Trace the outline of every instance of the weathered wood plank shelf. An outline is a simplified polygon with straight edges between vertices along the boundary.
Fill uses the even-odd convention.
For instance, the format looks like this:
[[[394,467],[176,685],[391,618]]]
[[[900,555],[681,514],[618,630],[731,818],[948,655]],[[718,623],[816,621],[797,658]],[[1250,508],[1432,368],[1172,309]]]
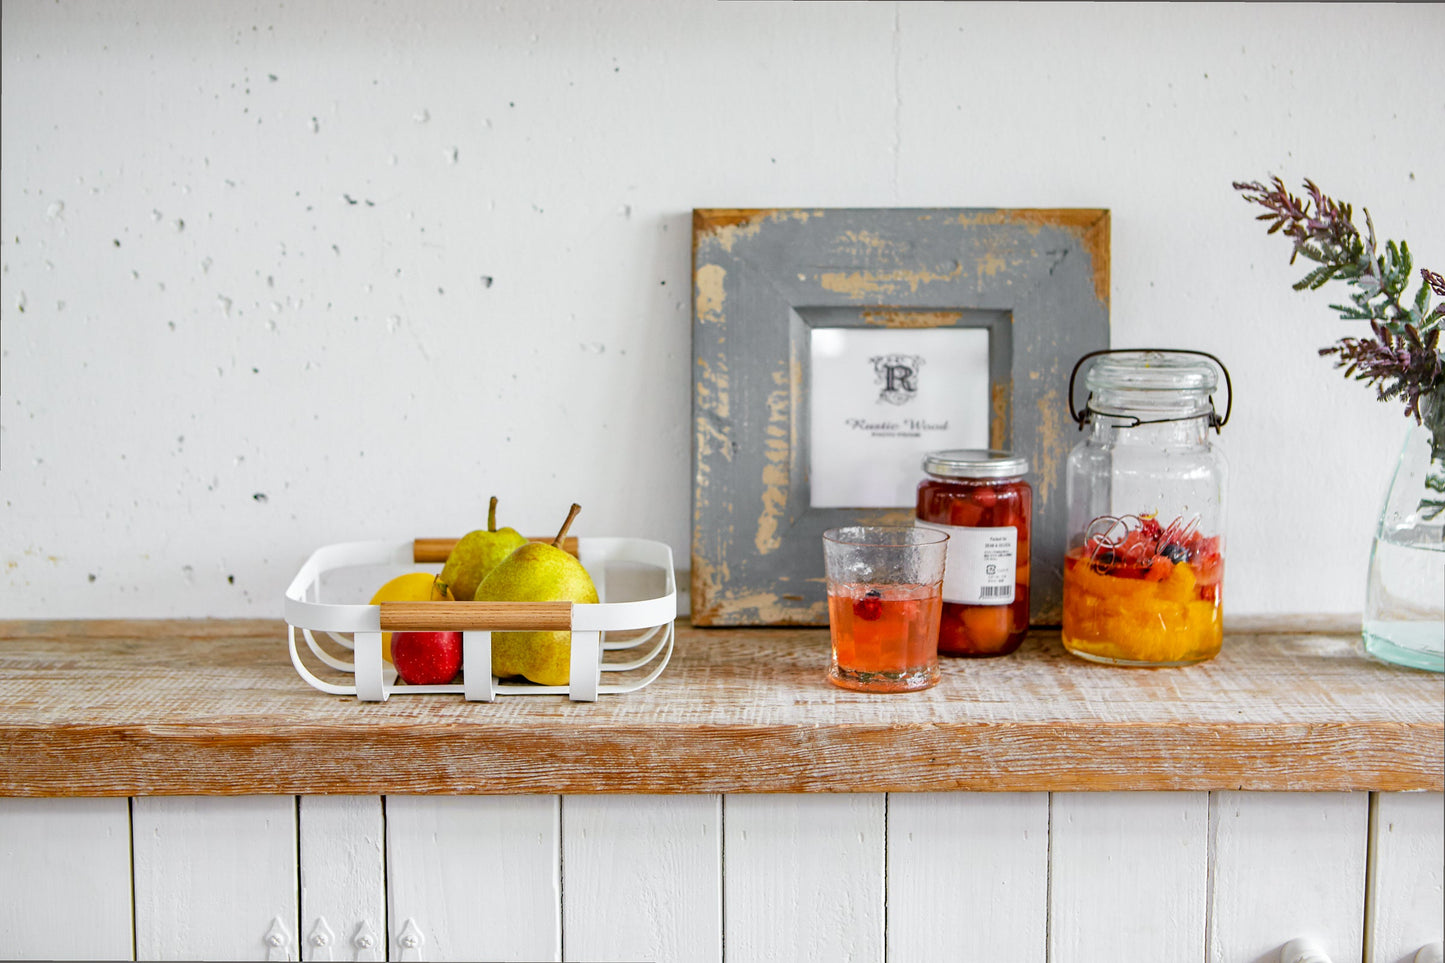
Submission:
[[[945,660],[943,683],[924,693],[882,696],[847,693],[823,682],[828,633],[818,629],[702,629],[680,622],[676,654],[663,676],[643,691],[584,704],[549,695],[472,704],[451,696],[398,696],[377,705],[321,694],[304,684],[287,660],[284,622],[268,621],[0,621],[0,796],[63,796],[330,794],[692,793],[1138,790],[1441,791],[1445,786],[1445,678],[1380,664],[1364,656],[1354,634],[1304,631],[1233,632],[1215,661],[1186,669],[1128,670],[1091,665],[1063,652],[1056,632],[1035,631],[1015,656],[994,660]]]

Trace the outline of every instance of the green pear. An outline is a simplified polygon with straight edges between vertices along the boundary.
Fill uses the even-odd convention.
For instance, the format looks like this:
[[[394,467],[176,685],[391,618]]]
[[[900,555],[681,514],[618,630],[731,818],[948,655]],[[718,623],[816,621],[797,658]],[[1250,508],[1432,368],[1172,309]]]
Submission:
[[[596,603],[599,599],[594,583],[578,559],[560,547],[567,531],[581,506],[574,505],[553,543],[532,542],[517,549],[487,575],[475,592],[475,601],[571,601],[577,603]],[[567,685],[570,674],[570,632],[536,631],[532,632],[497,632],[492,634],[492,672],[499,678],[522,676],[533,682],[546,685]]]
[[[493,496],[490,501],[487,529],[469,532],[458,541],[450,553],[439,576],[441,582],[450,588],[453,598],[459,600],[472,600],[477,587],[489,572],[518,548],[528,543],[528,539],[509,527],[498,530],[496,526],[497,497]]]

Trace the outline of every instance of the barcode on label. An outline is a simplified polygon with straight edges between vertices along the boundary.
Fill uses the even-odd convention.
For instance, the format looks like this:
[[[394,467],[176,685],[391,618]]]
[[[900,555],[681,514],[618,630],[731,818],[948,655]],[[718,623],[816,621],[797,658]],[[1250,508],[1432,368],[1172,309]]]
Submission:
[[[980,586],[980,599],[1007,597],[1013,596],[1013,585],[1007,585],[1003,586]]]

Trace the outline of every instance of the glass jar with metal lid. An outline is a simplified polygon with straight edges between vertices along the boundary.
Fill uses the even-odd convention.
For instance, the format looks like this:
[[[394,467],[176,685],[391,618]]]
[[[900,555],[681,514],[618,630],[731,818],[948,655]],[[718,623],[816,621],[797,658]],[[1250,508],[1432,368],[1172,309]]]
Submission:
[[[1018,649],[1029,627],[1030,541],[1033,491],[1027,479],[1028,461],[1003,450],[957,449],[929,453],[922,462],[927,477],[917,485],[916,525],[945,531],[950,535],[943,587],[943,607],[939,641],[939,654],[974,657],[1007,655]]]
[[[1135,666],[1178,666],[1208,660],[1221,649],[1226,463],[1211,437],[1227,421],[1233,397],[1227,370],[1212,354],[1183,350],[1117,350],[1088,353],[1075,365],[1069,386],[1071,415],[1087,435],[1069,454],[1066,469],[1069,541],[1065,553],[1062,641],[1071,653],[1096,662]],[[1084,380],[1089,395],[1082,410],[1074,411],[1074,384],[1080,368],[1092,360]],[[1223,418],[1216,412],[1212,395],[1220,381],[1216,367],[1224,376],[1230,399]]]

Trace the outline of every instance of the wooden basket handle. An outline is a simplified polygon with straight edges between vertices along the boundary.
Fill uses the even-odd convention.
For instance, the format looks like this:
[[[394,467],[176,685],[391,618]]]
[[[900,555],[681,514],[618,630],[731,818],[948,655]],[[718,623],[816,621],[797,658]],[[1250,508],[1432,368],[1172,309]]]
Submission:
[[[383,631],[545,630],[552,631],[570,630],[573,602],[504,602],[386,601],[380,603],[380,626]]]
[[[444,563],[459,539],[455,538],[418,538],[413,540],[413,561],[417,563]],[[578,540],[576,536],[567,536],[563,542],[562,548],[575,557],[578,553]],[[530,537],[528,541],[551,543],[554,537],[541,536],[543,537]]]

